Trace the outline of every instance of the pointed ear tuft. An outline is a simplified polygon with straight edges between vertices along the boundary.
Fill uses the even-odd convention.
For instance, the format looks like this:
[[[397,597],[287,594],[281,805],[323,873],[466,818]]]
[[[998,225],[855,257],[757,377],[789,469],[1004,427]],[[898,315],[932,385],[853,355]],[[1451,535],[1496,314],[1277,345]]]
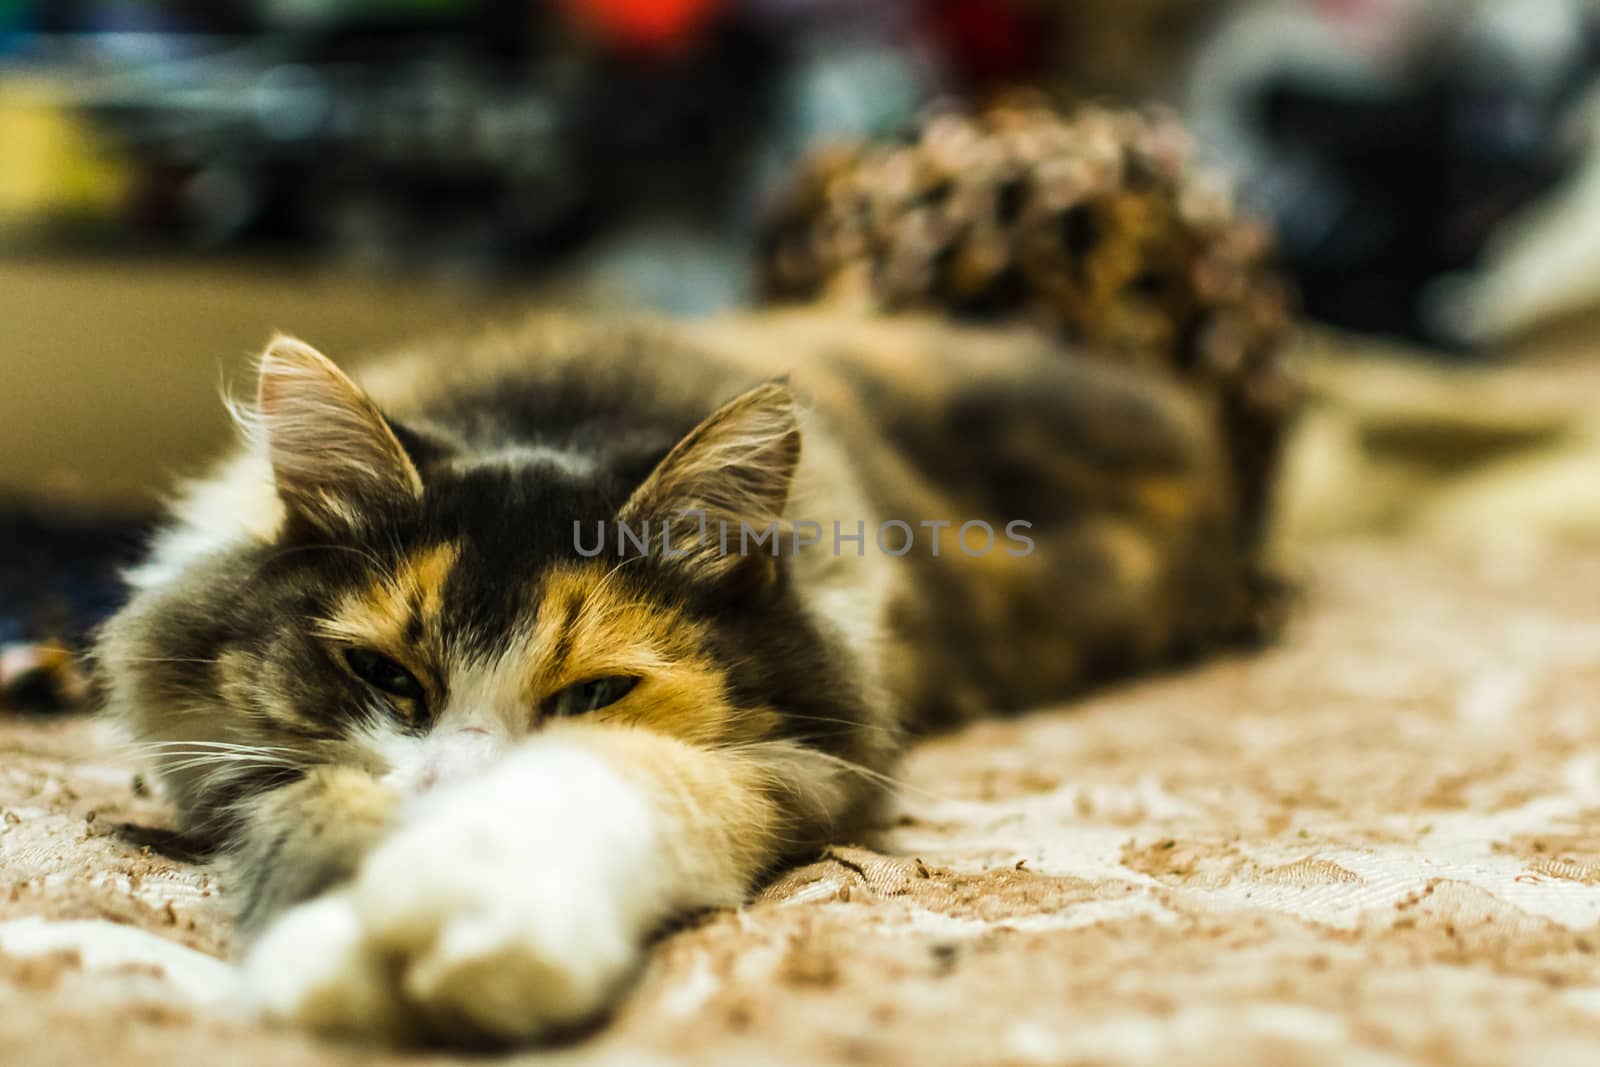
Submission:
[[[766,382],[732,399],[695,427],[677,444],[630,497],[617,516],[626,524],[669,520],[676,531],[698,529],[697,520],[680,518],[685,511],[703,511],[710,523],[727,522],[736,536],[740,522],[760,530],[782,521],[802,445],[796,401],[785,379]]]
[[[257,411],[266,436],[276,488],[290,514],[325,533],[361,528],[376,510],[417,501],[423,490],[420,476],[387,421],[369,397],[327,357],[298,339],[277,335],[260,361]]]

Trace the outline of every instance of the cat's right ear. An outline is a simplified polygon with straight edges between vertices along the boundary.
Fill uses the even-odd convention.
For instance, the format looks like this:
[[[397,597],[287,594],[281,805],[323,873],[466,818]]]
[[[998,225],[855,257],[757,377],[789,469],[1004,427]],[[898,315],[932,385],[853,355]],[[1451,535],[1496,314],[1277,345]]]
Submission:
[[[300,520],[326,535],[362,527],[375,513],[419,500],[423,490],[420,475],[374,401],[327,357],[299,340],[281,335],[274,338],[260,361],[257,412],[266,437],[275,486],[292,520]]]

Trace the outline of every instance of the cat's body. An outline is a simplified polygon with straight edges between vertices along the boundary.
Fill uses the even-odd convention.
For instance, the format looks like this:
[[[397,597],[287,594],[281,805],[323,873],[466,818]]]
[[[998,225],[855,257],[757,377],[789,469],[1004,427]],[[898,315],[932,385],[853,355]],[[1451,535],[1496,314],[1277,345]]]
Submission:
[[[791,313],[678,325],[536,320],[523,328],[429,347],[371,367],[359,388],[304,345],[281,340],[265,356],[252,442],[183,500],[98,650],[111,707],[150,748],[188,831],[217,838],[230,860],[245,922],[264,931],[248,962],[256,995],[268,1012],[321,1028],[496,1038],[535,1037],[592,1016],[627,979],[653,930],[696,908],[736,903],[771,867],[850,831],[870,808],[908,730],[1067,696],[1089,682],[1235,639],[1251,628],[1251,574],[1213,412],[1177,384],[1075,357],[1034,336],[957,330],[943,323]]]

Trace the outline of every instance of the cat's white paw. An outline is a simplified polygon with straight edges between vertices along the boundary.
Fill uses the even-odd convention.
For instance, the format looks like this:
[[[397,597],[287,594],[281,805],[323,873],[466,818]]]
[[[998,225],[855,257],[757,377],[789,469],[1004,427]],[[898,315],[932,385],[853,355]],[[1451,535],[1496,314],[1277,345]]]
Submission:
[[[383,961],[363,929],[349,893],[341,890],[287,911],[253,947],[244,964],[244,988],[248,1006],[265,1018],[322,1031],[404,1036],[408,1022]]]
[[[258,945],[248,964],[258,1004],[273,1017],[324,1030],[363,1031],[404,1040],[416,1030],[458,1039],[530,1040],[585,1021],[608,1006],[639,962],[645,937],[665,913],[658,836],[647,800],[593,757],[572,746],[533,745],[476,782],[436,795],[416,818],[369,857],[351,887],[288,912]]]

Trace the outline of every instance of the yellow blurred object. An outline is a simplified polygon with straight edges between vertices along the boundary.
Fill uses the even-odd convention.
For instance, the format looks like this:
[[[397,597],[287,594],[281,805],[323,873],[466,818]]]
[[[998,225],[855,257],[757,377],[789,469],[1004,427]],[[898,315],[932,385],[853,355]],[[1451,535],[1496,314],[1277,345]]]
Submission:
[[[1600,391],[1600,364],[1593,360],[1450,368],[1371,343],[1324,335],[1314,340],[1300,361],[1310,401],[1288,449],[1280,489],[1275,541],[1281,552],[1333,538],[1377,534],[1417,538],[1440,547],[1491,548],[1600,538],[1600,414],[1592,400]]]
[[[53,219],[106,217],[119,209],[128,180],[126,169],[107,156],[84,121],[70,112],[61,88],[48,81],[0,76],[0,232],[8,232]]]

